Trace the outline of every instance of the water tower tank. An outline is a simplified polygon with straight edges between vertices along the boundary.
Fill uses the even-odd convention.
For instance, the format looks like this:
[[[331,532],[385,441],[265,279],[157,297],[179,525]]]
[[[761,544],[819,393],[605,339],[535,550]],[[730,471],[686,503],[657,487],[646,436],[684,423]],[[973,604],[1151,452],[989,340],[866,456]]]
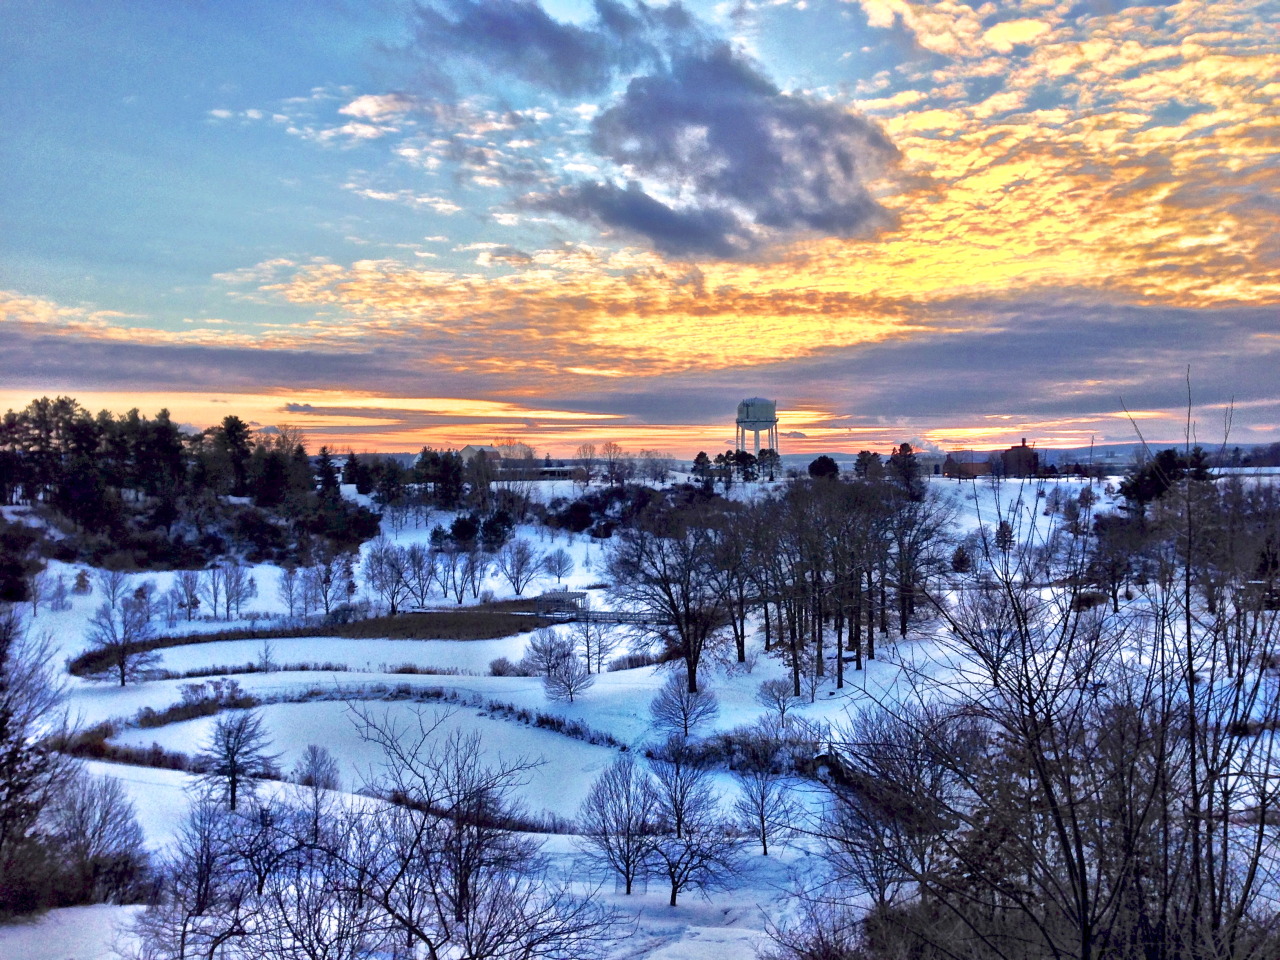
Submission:
[[[754,451],[757,456],[761,450],[760,433],[766,433],[768,447],[777,451],[777,419],[776,401],[757,397],[743,400],[738,404],[736,421],[737,450],[745,449],[747,432],[754,434]]]
[[[777,424],[776,401],[760,398],[751,398],[739,402],[737,409],[737,423],[749,429],[767,429],[768,425]]]

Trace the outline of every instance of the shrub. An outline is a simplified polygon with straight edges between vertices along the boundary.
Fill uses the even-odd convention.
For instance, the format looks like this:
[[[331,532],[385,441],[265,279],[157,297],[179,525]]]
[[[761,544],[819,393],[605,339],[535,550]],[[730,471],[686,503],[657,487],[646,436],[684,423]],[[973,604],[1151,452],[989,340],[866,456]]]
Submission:
[[[608,672],[633,669],[650,666],[654,666],[680,658],[680,653],[667,649],[655,651],[641,651],[625,654],[611,661],[606,668]]]
[[[524,677],[535,676],[534,672],[524,665],[523,661],[515,664],[506,657],[500,657],[491,661],[489,667],[491,677]]]

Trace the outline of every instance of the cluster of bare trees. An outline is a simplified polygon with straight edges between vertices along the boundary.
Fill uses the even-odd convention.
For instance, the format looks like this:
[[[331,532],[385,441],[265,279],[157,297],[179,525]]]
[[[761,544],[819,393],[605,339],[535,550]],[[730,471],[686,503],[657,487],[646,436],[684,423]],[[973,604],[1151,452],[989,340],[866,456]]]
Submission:
[[[708,772],[683,737],[671,737],[644,766],[629,756],[621,756],[596,780],[578,816],[583,851],[589,860],[616,875],[625,894],[632,894],[635,884],[657,876],[669,886],[671,907],[676,905],[679,893],[689,890],[712,891],[729,885],[738,872],[743,843],[735,824],[723,818]]]
[[[962,589],[944,610],[950,643],[940,653],[952,682],[920,674],[897,701],[868,708],[850,720],[839,741],[824,817],[815,830],[825,839],[828,874],[803,890],[798,918],[775,929],[774,957],[917,957],[1226,958],[1269,958],[1280,954],[1280,919],[1274,899],[1280,876],[1280,760],[1273,734],[1280,727],[1279,632],[1273,554],[1280,526],[1270,490],[1189,478],[1173,485],[1142,517],[1143,548],[1125,554],[1136,566],[1124,603],[1093,603],[1083,588],[1102,548],[1068,538],[1055,557],[1068,574],[1047,587],[1036,551],[1022,549],[987,563],[982,589]]]
[[[479,598],[484,583],[495,563],[493,556],[476,547],[463,549],[450,543],[438,548],[415,543],[402,548],[382,538],[373,543],[362,565],[362,576],[367,589],[385,609],[394,614],[404,605],[422,607],[428,605],[432,597],[451,598],[461,604],[468,595]],[[517,574],[522,588],[528,584],[528,572],[521,567]]]
[[[267,958],[353,958],[379,955],[521,959],[597,956],[612,939],[616,918],[594,900],[592,890],[554,875],[535,841],[513,830],[513,792],[531,765],[523,761],[488,763],[478,737],[443,731],[447,716],[422,714],[402,726],[367,712],[360,717],[362,734],[384,750],[386,777],[358,797],[340,795],[336,766],[323,748],[310,749],[294,774],[300,787],[255,797],[233,812],[222,799],[207,798],[195,805],[162,872],[161,894],[136,925],[147,960],[171,960],[228,955]]]
[[[649,449],[642,449],[634,454],[628,452],[616,441],[608,441],[598,447],[590,442],[579,445],[575,452],[575,458],[579,466],[578,479],[581,485],[586,485],[598,472],[607,482],[620,485],[633,479],[656,484],[664,483],[671,474],[672,458],[669,454]]]
[[[204,570],[178,570],[170,590],[160,596],[151,580],[134,582],[128,573],[117,570],[101,570],[96,577],[103,602],[91,618],[87,637],[95,665],[89,676],[117,680],[122,687],[129,681],[139,679],[159,660],[150,643],[155,633],[155,620],[162,616],[171,627],[177,622],[179,610],[191,621],[203,602],[214,615],[229,619],[242,616],[244,605],[257,595],[256,581],[246,566],[234,561],[214,565]]]
[[[68,730],[60,691],[51,674],[52,651],[46,641],[29,638],[15,608],[0,605],[0,917],[57,906],[94,902],[131,902],[148,892],[149,862],[132,806],[115,779],[93,776],[55,749]]]
[[[460,604],[468,595],[479,598],[486,580],[494,571],[503,577],[518,597],[540,576],[554,576],[558,581],[572,572],[574,564],[568,553],[561,548],[544,555],[526,539],[517,537],[509,540],[495,551],[487,552],[477,545],[465,548],[447,540],[441,546],[426,546],[415,543],[403,548],[383,538],[373,541],[362,565],[362,576],[368,592],[393,615],[405,605],[425,607],[433,597],[450,598]]]
[[[739,663],[747,660],[746,640],[752,616],[763,624],[766,650],[778,646],[791,668],[793,689],[797,696],[806,684],[813,690],[829,672],[828,660],[834,660],[835,686],[843,688],[846,656],[860,669],[865,659],[875,657],[876,633],[905,635],[912,619],[933,613],[924,595],[930,580],[949,570],[948,533],[955,509],[931,489],[904,488],[890,480],[799,480],[777,493],[745,505],[704,497],[681,502],[669,497],[656,503],[613,540],[606,563],[615,603],[653,618],[655,636],[673,647],[684,662],[690,689],[694,691],[703,654],[725,629],[732,634]]]
[[[541,678],[548,698],[557,701],[572,702],[595,683],[595,678],[591,670],[591,664],[597,658],[603,656],[606,642],[593,624],[585,630],[580,624],[570,633],[562,633],[549,628],[538,629],[532,635],[525,655],[518,666],[507,665],[508,672]],[[613,649],[609,640],[607,648]]]

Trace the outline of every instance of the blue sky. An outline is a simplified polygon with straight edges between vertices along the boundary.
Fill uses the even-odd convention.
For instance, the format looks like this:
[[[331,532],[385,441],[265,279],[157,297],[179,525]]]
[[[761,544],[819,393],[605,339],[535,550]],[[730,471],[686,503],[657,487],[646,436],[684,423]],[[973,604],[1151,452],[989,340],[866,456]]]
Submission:
[[[7,3],[0,12],[0,123],[0,321],[7,326],[0,402],[17,407],[35,394],[70,393],[90,406],[161,408],[201,427],[232,407],[262,425],[295,422],[311,436],[358,449],[409,449],[515,437],[560,453],[588,439],[686,454],[725,443],[737,398],[776,396],[791,450],[884,446],[907,438],[948,447],[1005,445],[1024,435],[1051,446],[1182,434],[1189,370],[1199,440],[1218,443],[1231,410],[1230,442],[1248,445],[1280,436],[1275,370],[1279,289],[1276,5],[1268,2],[1130,4],[1117,0],[917,3],[912,0],[692,3],[431,0],[423,3]]]

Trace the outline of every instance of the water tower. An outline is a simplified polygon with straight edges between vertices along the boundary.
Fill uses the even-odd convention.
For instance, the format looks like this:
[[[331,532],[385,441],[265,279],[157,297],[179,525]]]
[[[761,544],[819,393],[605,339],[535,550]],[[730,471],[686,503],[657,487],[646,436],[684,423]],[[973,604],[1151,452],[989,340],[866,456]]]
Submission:
[[[762,398],[749,398],[741,401],[737,407],[736,430],[736,450],[741,451],[746,448],[746,437],[748,433],[754,434],[754,453],[757,457],[761,451],[760,435],[764,432],[767,436],[767,448],[778,451],[776,401]]]

